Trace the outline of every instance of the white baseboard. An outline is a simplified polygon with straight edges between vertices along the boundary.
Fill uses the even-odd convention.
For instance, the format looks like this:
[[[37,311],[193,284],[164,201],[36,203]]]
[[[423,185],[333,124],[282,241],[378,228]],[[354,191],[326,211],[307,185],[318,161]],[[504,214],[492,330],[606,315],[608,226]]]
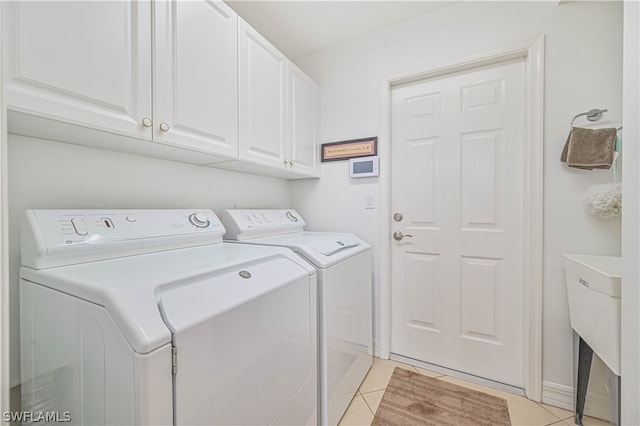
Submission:
[[[372,344],[372,350],[373,356],[380,358],[379,357],[380,353],[379,348],[379,344],[378,339],[373,339]]]
[[[574,408],[574,399],[572,387],[546,381],[543,381],[542,402],[545,404],[565,409],[573,412]],[[604,395],[591,392],[587,392],[584,414],[588,416],[608,421],[610,416],[609,409],[609,399],[608,395]]]

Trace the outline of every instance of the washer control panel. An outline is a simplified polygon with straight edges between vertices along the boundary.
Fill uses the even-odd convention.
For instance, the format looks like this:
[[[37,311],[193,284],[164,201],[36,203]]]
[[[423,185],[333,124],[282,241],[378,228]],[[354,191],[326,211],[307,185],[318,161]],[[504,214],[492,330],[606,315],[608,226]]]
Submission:
[[[276,235],[303,231],[305,223],[301,216],[294,209],[271,209],[249,210],[233,209],[235,210],[225,210],[222,214],[222,221],[226,230],[225,239],[234,240],[243,240],[265,236]]]
[[[80,258],[105,259],[110,257],[118,257],[119,253],[133,254],[142,253],[221,242],[225,231],[223,225],[213,211],[205,209],[179,209],[141,210],[30,210],[26,211],[22,227],[23,264],[29,266],[30,259],[35,257],[53,259],[57,257],[70,259],[77,255]]]

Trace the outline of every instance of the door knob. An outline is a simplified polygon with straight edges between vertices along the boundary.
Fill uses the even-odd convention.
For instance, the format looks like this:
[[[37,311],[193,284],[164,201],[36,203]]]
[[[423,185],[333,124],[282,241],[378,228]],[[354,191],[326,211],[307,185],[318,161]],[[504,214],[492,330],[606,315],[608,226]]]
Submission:
[[[403,233],[399,231],[395,231],[397,232],[394,232],[393,237],[396,241],[401,241],[404,237],[411,238],[414,236],[407,234],[403,234]]]

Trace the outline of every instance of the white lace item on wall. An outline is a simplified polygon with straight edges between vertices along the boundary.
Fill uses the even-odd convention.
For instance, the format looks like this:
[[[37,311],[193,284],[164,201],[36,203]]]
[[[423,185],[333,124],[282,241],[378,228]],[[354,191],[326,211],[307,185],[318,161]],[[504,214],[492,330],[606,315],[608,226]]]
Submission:
[[[608,184],[603,184],[591,185],[587,191],[586,206],[589,212],[596,217],[602,219],[607,219],[617,217],[621,215],[622,205],[622,191],[621,184],[617,182],[616,160],[618,159],[618,154],[616,151],[612,166],[613,169],[614,183]]]
[[[619,216],[621,215],[622,205],[622,199],[621,184],[605,184],[603,185],[591,185],[586,201],[586,205],[589,212],[596,217],[602,219],[607,219]]]

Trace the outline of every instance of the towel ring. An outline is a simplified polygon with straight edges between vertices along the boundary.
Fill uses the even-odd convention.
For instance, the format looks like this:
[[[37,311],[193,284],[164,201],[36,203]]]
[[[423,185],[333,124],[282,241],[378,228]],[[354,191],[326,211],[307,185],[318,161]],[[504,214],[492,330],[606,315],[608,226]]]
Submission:
[[[583,116],[587,116],[587,120],[591,121],[595,121],[599,120],[602,116],[603,113],[608,112],[608,109],[592,109],[588,111],[580,113],[574,116],[572,120],[571,121],[571,127],[573,127],[573,124],[576,119]]]
[[[574,121],[578,118],[584,116],[586,116],[587,120],[591,121],[595,121],[599,120],[602,116],[603,113],[608,112],[608,109],[592,109],[588,111],[580,113],[574,116],[572,120],[570,126],[573,127]],[[622,130],[623,126],[621,126],[616,129],[618,131]]]

